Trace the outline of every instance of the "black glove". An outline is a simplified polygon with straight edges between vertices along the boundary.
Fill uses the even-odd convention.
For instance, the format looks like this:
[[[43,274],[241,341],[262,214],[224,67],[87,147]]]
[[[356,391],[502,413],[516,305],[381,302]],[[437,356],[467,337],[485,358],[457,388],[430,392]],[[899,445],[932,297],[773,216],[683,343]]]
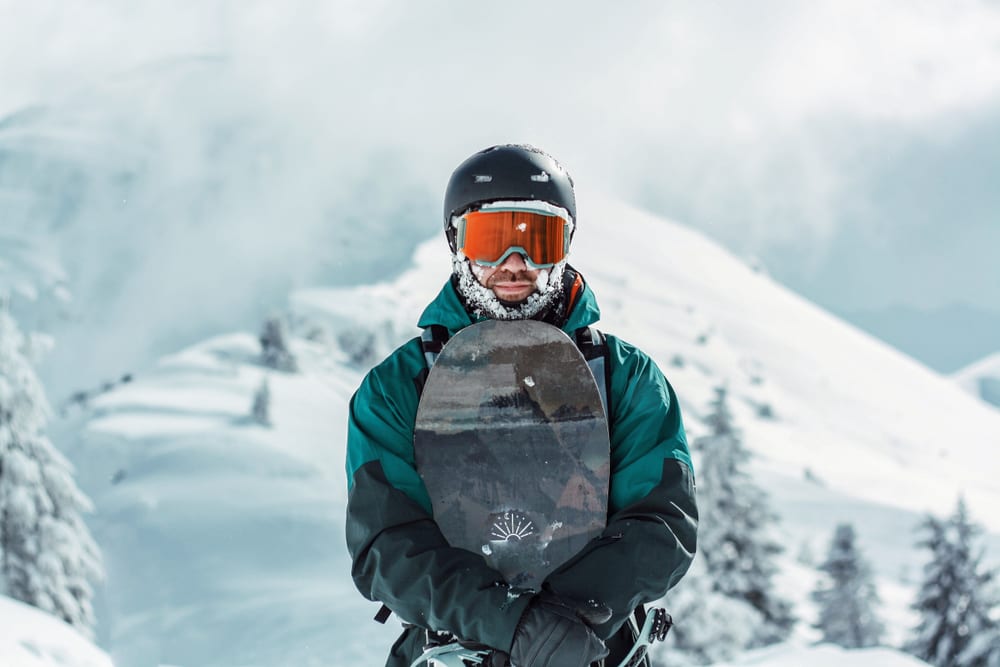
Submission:
[[[592,601],[586,603],[559,597],[548,593],[542,593],[536,597],[524,612],[515,631],[510,654],[510,661],[513,667],[585,667],[609,654],[604,642],[595,635],[589,625],[603,623],[610,619],[611,611],[605,605]]]

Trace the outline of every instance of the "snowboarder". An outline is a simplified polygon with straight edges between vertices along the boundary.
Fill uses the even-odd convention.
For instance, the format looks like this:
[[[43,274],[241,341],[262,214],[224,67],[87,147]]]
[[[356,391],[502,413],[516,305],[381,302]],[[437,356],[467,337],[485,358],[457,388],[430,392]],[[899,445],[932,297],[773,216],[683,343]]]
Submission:
[[[514,588],[478,554],[450,546],[435,521],[428,494],[415,466],[413,430],[421,390],[428,373],[428,350],[442,332],[445,338],[479,321],[534,319],[554,325],[574,337],[600,319],[595,296],[579,272],[567,263],[566,255],[578,223],[572,178],[554,158],[532,146],[499,145],[477,153],[457,167],[444,195],[444,231],[452,252],[452,275],[417,323],[432,335],[411,339],[369,372],[350,402],[347,463],[349,493],[346,528],[354,581],[365,598],[381,602],[404,621],[405,630],[391,650],[387,665],[408,666],[421,655],[429,636],[440,634],[494,649],[489,659],[493,665],[582,667],[606,657],[606,665],[616,665],[635,639],[623,627],[636,608],[665,594],[685,574],[695,552],[697,518],[692,470],[678,403],[673,390],[653,361],[639,349],[610,334],[603,337],[607,371],[605,381],[611,442],[611,476],[606,529],[575,556],[548,575],[538,592]]]

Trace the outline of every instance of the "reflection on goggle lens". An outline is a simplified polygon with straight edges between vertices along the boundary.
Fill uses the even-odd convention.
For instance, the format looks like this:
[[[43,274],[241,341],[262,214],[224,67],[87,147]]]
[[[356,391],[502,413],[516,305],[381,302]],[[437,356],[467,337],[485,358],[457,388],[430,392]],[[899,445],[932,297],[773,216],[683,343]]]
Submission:
[[[568,251],[570,226],[559,216],[520,210],[481,210],[467,213],[458,221],[457,238],[458,248],[471,260],[478,264],[486,266],[498,266],[511,254],[517,252],[525,256],[526,261],[531,268],[548,268],[561,261]]]

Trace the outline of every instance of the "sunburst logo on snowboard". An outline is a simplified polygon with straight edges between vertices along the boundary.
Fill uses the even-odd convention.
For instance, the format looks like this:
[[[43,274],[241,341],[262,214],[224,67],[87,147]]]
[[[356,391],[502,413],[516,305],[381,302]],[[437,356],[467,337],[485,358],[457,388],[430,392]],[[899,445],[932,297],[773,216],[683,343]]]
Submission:
[[[519,541],[536,533],[535,525],[524,513],[517,511],[508,511],[496,517],[491,528],[491,536],[492,540],[510,541],[515,540]]]

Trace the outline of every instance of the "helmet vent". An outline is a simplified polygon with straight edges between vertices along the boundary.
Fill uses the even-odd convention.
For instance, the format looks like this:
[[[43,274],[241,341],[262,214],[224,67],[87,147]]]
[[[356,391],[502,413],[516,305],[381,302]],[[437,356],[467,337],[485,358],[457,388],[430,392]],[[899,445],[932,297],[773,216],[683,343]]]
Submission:
[[[493,178],[491,175],[474,175],[474,183],[487,183],[492,182]]]
[[[538,174],[530,175],[530,179],[535,182],[549,182],[550,178],[548,173],[546,171],[542,171]]]

